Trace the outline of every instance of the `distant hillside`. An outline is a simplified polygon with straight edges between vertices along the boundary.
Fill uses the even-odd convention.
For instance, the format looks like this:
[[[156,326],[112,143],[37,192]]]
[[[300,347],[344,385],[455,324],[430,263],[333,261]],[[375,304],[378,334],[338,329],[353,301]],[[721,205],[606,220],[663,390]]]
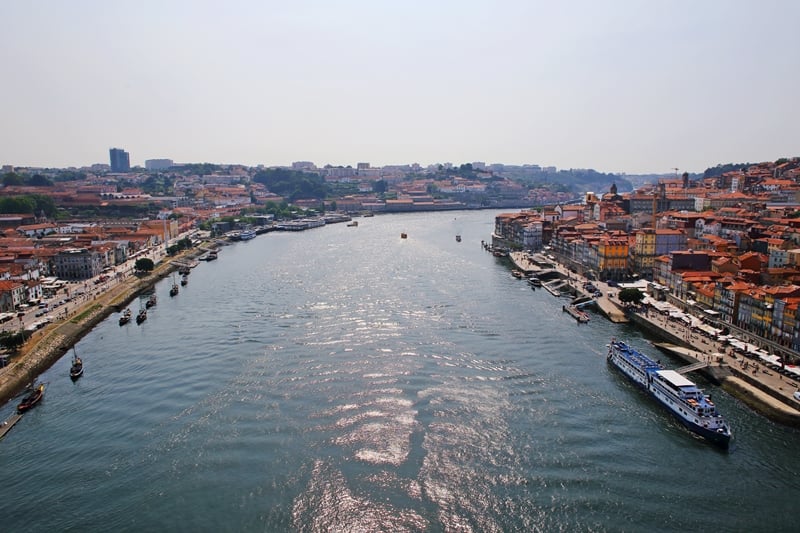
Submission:
[[[718,164],[717,166],[708,168],[704,171],[703,176],[705,178],[710,178],[719,176],[727,172],[747,169],[753,164],[748,162],[749,163],[734,163]]]
[[[504,177],[523,183],[532,187],[541,187],[556,190],[567,190],[579,194],[589,191],[599,194],[608,192],[612,184],[616,184],[619,193],[633,190],[633,185],[627,176],[610,173],[602,173],[591,169],[547,170],[531,167],[510,167],[506,166],[499,174]]]

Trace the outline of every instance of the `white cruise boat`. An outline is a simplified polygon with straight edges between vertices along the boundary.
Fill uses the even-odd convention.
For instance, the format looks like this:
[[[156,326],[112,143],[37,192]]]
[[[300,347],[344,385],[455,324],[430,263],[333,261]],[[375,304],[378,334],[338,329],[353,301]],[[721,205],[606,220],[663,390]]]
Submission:
[[[644,389],[656,399],[690,430],[712,442],[725,448],[729,446],[732,434],[730,427],[724,418],[717,410],[711,398],[700,389],[694,383],[678,372],[664,369],[662,365],[623,342],[612,339],[607,356],[609,362],[636,384]]]

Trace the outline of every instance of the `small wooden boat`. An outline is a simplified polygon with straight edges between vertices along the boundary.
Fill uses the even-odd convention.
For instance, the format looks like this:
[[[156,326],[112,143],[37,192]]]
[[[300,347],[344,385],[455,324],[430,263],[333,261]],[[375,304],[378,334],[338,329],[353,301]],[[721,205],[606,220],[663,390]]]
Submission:
[[[186,286],[188,283],[188,277],[189,276],[185,275],[183,276],[182,276],[180,284],[182,285],[180,286]]]
[[[358,225],[358,221],[352,221],[346,225],[349,227],[357,227]]]
[[[130,321],[132,317],[132,313],[130,309],[128,307],[122,314],[119,319],[119,325],[121,326],[126,324]]]
[[[405,239],[407,238],[407,234],[404,232],[402,232],[400,236],[401,236],[401,239]]]
[[[142,308],[138,313],[136,318],[136,322],[137,324],[141,324],[143,322],[147,319],[147,313],[146,309]]]
[[[461,235],[456,235],[456,240],[457,242],[461,242],[462,238],[461,240]]]
[[[174,273],[173,272],[172,279],[173,283],[169,292],[169,295],[172,297],[178,295],[179,291],[179,286],[175,279]]]
[[[82,376],[84,371],[83,363],[81,358],[77,356],[77,355],[73,346],[73,356],[69,374],[72,381],[76,380]]]
[[[155,306],[157,302],[157,297],[155,293],[152,293],[146,302],[145,306],[148,308]]]
[[[36,406],[42,400],[45,389],[45,384],[41,384],[32,386],[30,391],[18,405],[17,409],[18,413],[22,413]]]

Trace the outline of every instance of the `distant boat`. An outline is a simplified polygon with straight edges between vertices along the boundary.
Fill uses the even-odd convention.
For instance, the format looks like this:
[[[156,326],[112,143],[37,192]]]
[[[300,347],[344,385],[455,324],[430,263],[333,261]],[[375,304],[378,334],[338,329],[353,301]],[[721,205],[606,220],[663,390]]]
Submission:
[[[181,286],[186,286],[188,283],[188,275],[183,275],[180,282]]]
[[[148,308],[155,306],[157,302],[157,297],[155,293],[152,293],[146,302],[145,306]]]
[[[208,252],[205,260],[208,261],[216,260],[218,257],[218,252],[215,250],[211,250],[213,251]]]
[[[405,239],[407,238],[407,234],[404,232],[402,232],[400,236],[401,236],[401,239]]]
[[[137,324],[141,324],[143,322],[147,319],[147,312],[145,308],[141,308],[136,317],[136,322]]]
[[[239,235],[239,240],[248,240],[252,239],[256,237],[256,233],[254,229],[248,228],[249,229],[242,230]]]
[[[349,227],[357,227],[358,225],[358,221],[352,221],[346,225]]]
[[[363,214],[363,217],[373,217],[375,213],[369,212]]]
[[[461,242],[462,238],[461,240],[461,235],[456,235],[456,240],[457,242]]]
[[[72,362],[69,373],[71,379],[76,380],[83,375],[84,369],[82,359],[78,357],[73,346],[73,355]]]
[[[45,385],[44,383],[37,385],[32,385],[30,391],[18,405],[17,409],[18,413],[22,413],[36,406],[42,400],[45,389]]]
[[[130,321],[132,317],[132,313],[130,309],[128,307],[122,314],[119,319],[119,325],[121,326],[126,324]]]

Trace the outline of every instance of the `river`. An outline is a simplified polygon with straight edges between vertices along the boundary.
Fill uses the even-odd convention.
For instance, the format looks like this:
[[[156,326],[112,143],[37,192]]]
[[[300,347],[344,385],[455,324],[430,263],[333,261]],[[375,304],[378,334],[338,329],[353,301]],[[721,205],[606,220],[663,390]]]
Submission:
[[[276,232],[223,248],[217,261],[199,264],[175,298],[168,297],[170,279],[156,285],[159,300],[144,324],[120,326],[112,315],[75,346],[85,363],[85,375],[73,384],[68,377],[69,355],[41,376],[49,385],[45,399],[0,441],[2,521],[5,531],[687,531],[796,531],[793,509],[800,490],[800,431],[773,424],[695,374],[733,426],[735,440],[727,453],[697,438],[607,365],[604,355],[609,337],[619,336],[677,368],[681,364],[648,345],[649,338],[632,326],[612,324],[596,314],[582,326],[560,310],[564,302],[511,276],[508,263],[485,252],[479,243],[490,238],[497,210],[385,215],[360,219],[358,228],[338,224],[297,233]],[[16,400],[1,408],[0,419],[11,415]]]

